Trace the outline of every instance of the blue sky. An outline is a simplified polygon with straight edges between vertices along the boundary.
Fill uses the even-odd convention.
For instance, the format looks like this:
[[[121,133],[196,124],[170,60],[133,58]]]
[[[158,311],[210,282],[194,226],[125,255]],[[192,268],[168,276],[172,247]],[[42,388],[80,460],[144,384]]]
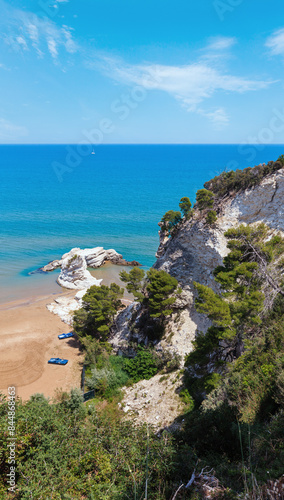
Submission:
[[[284,0],[202,0],[198,2],[190,0],[103,0],[12,0],[8,2],[0,0],[1,17],[0,22],[0,143],[168,143],[283,143],[284,129],[283,72],[284,66]]]

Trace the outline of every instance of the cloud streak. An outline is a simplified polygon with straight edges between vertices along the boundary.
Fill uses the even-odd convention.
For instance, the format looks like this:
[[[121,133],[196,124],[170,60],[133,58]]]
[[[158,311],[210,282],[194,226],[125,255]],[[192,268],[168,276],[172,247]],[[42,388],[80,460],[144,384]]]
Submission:
[[[242,94],[243,93],[257,91],[268,88],[273,82],[265,80],[260,80],[252,79],[242,76],[238,76],[228,73],[222,68],[216,67],[213,62],[208,59],[204,61],[203,57],[196,61],[186,65],[175,66],[156,64],[136,64],[132,65],[125,63],[125,61],[107,57],[103,58],[103,70],[110,77],[117,82],[130,86],[136,85],[141,86],[147,90],[152,91],[156,90],[165,92],[173,97],[188,111],[204,116],[212,122],[215,128],[223,128],[230,122],[226,110],[222,107],[204,109],[203,103],[210,100],[216,94],[224,95],[230,93]],[[226,49],[234,43],[233,39],[222,40],[212,42],[211,47],[220,50]]]
[[[274,31],[274,33],[267,39],[265,44],[270,50],[271,55],[284,55],[284,28],[281,28],[281,29]]]
[[[20,137],[26,136],[28,133],[26,127],[16,125],[9,121],[5,119],[0,117],[0,139],[9,140],[14,140]]]

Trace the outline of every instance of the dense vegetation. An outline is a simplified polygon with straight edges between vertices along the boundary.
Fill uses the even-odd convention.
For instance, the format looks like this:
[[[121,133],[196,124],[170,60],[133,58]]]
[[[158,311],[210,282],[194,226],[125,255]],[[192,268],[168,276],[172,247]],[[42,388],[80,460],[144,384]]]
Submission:
[[[161,337],[164,332],[167,318],[173,313],[173,306],[181,290],[178,286],[178,281],[164,270],[157,270],[152,268],[148,271],[146,276],[140,271],[139,276],[137,268],[133,268],[129,273],[123,270],[120,274],[121,280],[126,283],[127,290],[132,292],[136,299],[142,306],[142,311],[137,328],[141,328],[151,340]]]
[[[271,161],[266,164],[261,164],[257,166],[235,171],[225,171],[204,184],[204,188],[211,190],[218,198],[226,195],[232,193],[252,187],[260,183],[263,178],[284,167],[284,155],[281,155],[276,162]]]
[[[242,226],[229,230],[226,234],[230,251],[223,264],[215,269],[215,278],[220,288],[218,294],[206,286],[195,283],[198,294],[196,305],[198,311],[207,315],[213,323],[206,333],[197,335],[195,342],[195,350],[189,354],[186,361],[185,384],[189,394],[194,398],[195,408],[187,417],[182,438],[190,445],[194,447],[199,455],[217,469],[220,477],[225,473],[231,487],[237,490],[241,472],[245,488],[250,491],[249,498],[265,498],[255,485],[264,482],[265,477],[279,478],[284,471],[284,315],[284,282],[283,278],[284,262],[284,240],[280,235],[271,233],[263,223],[255,226]]]
[[[206,189],[202,189],[197,191],[196,195],[196,199],[197,207],[201,210],[209,208],[212,208],[214,201],[214,195],[212,191]]]
[[[171,497],[180,479],[185,479],[193,463],[192,455],[187,454],[188,463],[184,469],[180,467],[180,459],[176,454],[173,437],[167,433],[158,438],[151,429],[147,430],[146,424],[135,428],[131,423],[121,421],[118,409],[109,404],[105,409],[90,401],[87,405],[82,403],[82,397],[79,390],[73,390],[71,394],[59,393],[57,399],[51,403],[41,395],[35,395],[25,404],[18,402],[16,407],[17,421],[17,441],[16,452],[17,472],[16,481],[17,485],[16,493],[7,494],[8,453],[7,404],[3,397],[0,408],[1,439],[0,444],[0,497],[25,500],[31,499],[76,500],[88,499],[93,500],[138,499],[146,497],[152,500],[160,500]]]
[[[284,299],[283,278],[282,274],[284,267],[284,239],[279,235],[272,235],[263,223],[256,226],[241,226],[227,231],[228,245],[230,252],[224,260],[223,265],[215,268],[215,279],[220,286],[220,292],[216,293],[210,287],[195,283],[198,294],[196,305],[198,311],[207,315],[213,323],[205,335],[199,334],[195,342],[195,350],[188,356],[187,363],[194,377],[198,375],[198,384],[200,394],[205,390],[209,392],[218,386],[222,374],[227,373],[231,394],[233,390],[240,418],[247,422],[254,420],[266,393],[265,387],[270,385],[271,380],[275,380],[276,371],[281,369],[283,354],[283,337],[272,328],[275,311],[279,312],[279,321],[282,321],[282,308],[281,303]],[[245,393],[251,390],[252,384],[248,382],[248,376],[259,378],[254,384],[254,397]],[[256,394],[258,389],[260,393],[258,398]],[[261,389],[257,386],[261,381]],[[242,383],[241,377],[246,378]]]
[[[178,368],[180,364],[180,358],[166,353],[158,355],[151,345],[146,348],[133,346],[137,352],[134,360],[116,356],[112,353],[112,347],[108,342],[116,313],[124,307],[120,299],[123,294],[123,290],[116,283],[109,286],[91,286],[83,298],[83,307],[74,313],[74,330],[79,338],[85,354],[84,366],[85,370],[85,381],[87,390],[95,390],[96,395],[109,399],[120,396],[120,387],[144,379],[148,379],[161,370],[170,371]],[[164,271],[150,269],[146,274],[141,268],[135,267],[128,272],[122,271],[120,275],[122,281],[126,283],[126,288],[141,305],[140,324],[151,333],[154,339],[162,334],[166,320],[173,311],[172,307],[176,299],[178,281]]]
[[[74,313],[74,330],[79,337],[91,336],[103,341],[107,340],[114,317],[116,313],[123,305],[120,299],[125,291],[113,282],[109,287],[105,285],[90,287],[83,298],[83,307]]]

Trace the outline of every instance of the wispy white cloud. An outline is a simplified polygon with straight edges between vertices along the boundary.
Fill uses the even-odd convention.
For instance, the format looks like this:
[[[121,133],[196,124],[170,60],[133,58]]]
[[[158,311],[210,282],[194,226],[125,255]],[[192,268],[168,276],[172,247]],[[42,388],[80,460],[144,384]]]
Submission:
[[[198,114],[204,116],[210,120],[213,124],[215,129],[219,130],[222,129],[227,126],[229,122],[229,118],[227,113],[224,108],[218,108],[213,111],[206,111],[201,108],[197,109]]]
[[[218,37],[214,37],[209,40],[209,43],[205,49],[205,50],[212,51],[221,51],[229,49],[234,45],[238,42],[237,41],[235,37],[224,37],[220,36]]]
[[[54,59],[57,59],[58,54],[57,45],[55,39],[51,38],[50,37],[47,41],[48,49],[51,55]]]
[[[7,70],[5,71],[10,71],[10,68],[5,65],[6,64],[0,63],[0,69]]]
[[[106,57],[104,57],[104,71],[112,78],[116,81],[128,85],[136,85],[141,86],[147,90],[158,90],[163,91],[169,94],[179,101],[189,112],[194,112],[207,117],[215,126],[222,127],[227,126],[229,119],[226,110],[222,107],[206,110],[201,105],[204,101],[208,100],[218,93],[243,93],[251,91],[256,91],[267,88],[272,82],[272,81],[251,79],[246,77],[233,75],[218,67],[209,61],[204,61],[202,57],[197,61],[187,65],[176,66],[147,64],[133,65],[127,64],[122,60]]]
[[[65,37],[65,41],[63,41],[63,43],[67,52],[72,53],[70,54],[77,52],[78,48],[78,46],[77,44],[72,37],[71,28],[65,25],[63,25],[62,30],[63,37]]]
[[[24,37],[22,36],[17,36],[15,40],[23,50],[28,50],[27,42],[26,41]]]
[[[270,37],[268,37],[265,44],[270,50],[271,55],[284,55],[284,28],[280,29],[275,31],[274,32]]]
[[[72,54],[78,51],[79,47],[73,38],[71,28],[65,25],[59,26],[54,22],[47,18],[41,18],[35,14],[18,9],[11,8],[7,3],[0,0],[0,4],[5,6],[5,15],[0,22],[5,42],[9,45],[16,51],[30,51],[34,49],[39,57],[43,57],[45,54],[49,54],[54,62],[57,62],[62,52],[66,52]]]
[[[12,139],[13,140],[27,135],[28,133],[26,127],[21,126],[13,124],[13,123],[3,118],[0,118],[0,139],[8,140]]]

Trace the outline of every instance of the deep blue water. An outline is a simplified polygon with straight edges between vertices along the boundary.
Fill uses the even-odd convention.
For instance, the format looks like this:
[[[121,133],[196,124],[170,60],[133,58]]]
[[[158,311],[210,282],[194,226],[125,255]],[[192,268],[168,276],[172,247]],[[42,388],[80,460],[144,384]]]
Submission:
[[[0,301],[17,298],[54,285],[56,275],[27,275],[30,271],[58,257],[75,246],[84,247],[102,246],[115,249],[127,259],[139,261],[147,267],[153,264],[158,243],[158,222],[168,209],[177,209],[181,196],[189,196],[193,202],[197,188],[202,188],[203,183],[227,168],[231,169],[242,168],[275,159],[284,152],[284,146],[252,146],[240,147],[232,145],[103,145],[95,148],[95,155],[82,153],[77,146],[54,145],[30,146],[0,146]]]

